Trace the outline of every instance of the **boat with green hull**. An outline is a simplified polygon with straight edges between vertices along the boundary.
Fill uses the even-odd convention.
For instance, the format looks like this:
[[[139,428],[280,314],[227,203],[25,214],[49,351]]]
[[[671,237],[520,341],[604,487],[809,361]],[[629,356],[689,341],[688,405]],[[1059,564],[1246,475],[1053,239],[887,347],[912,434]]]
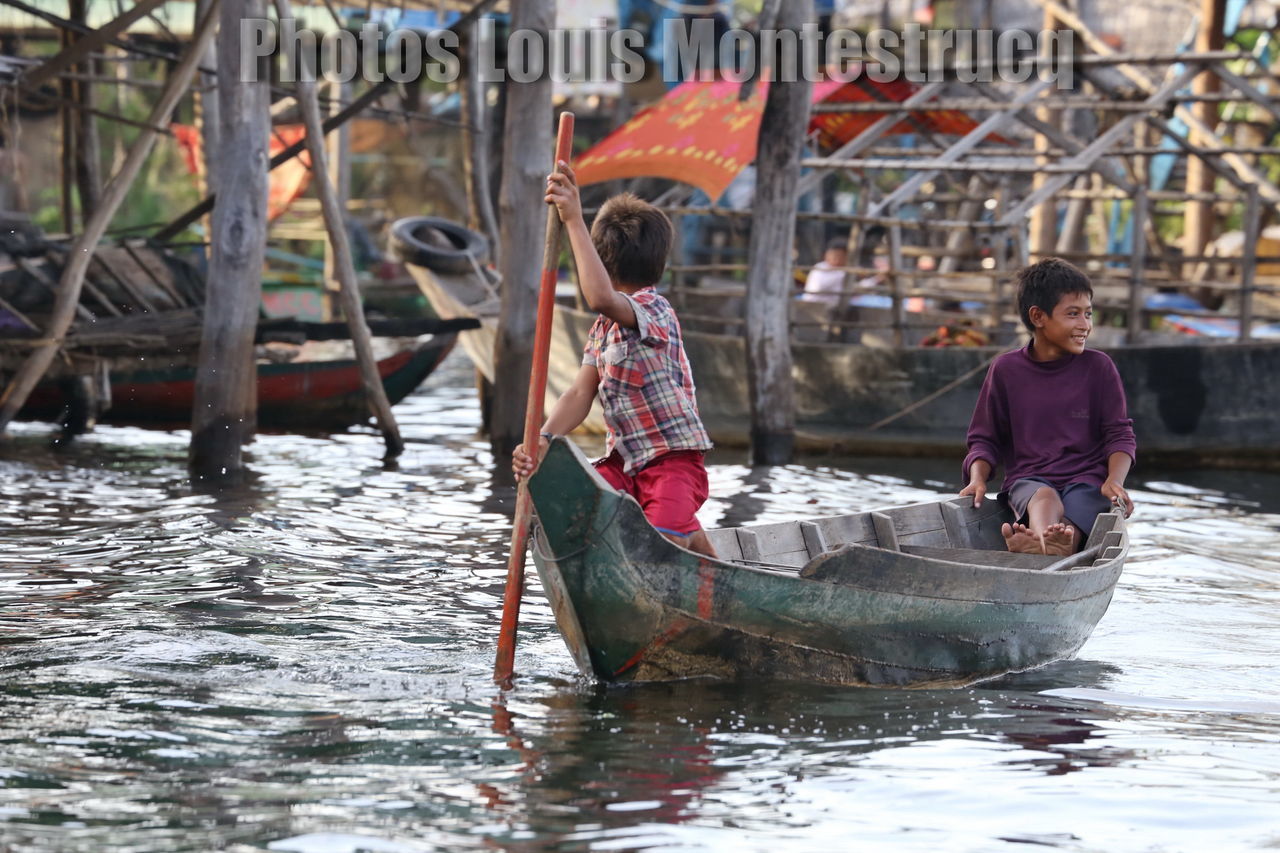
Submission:
[[[1124,518],[1118,511],[1100,515],[1082,551],[1068,557],[1009,554],[999,532],[1009,510],[993,500],[976,509],[964,498],[848,515],[707,531],[720,557],[712,560],[674,545],[653,529],[634,500],[609,487],[574,444],[556,437],[529,485],[539,523],[533,541],[534,560],[561,631],[581,672],[608,683],[698,677],[773,677],[831,683],[913,686],[961,685],[1037,667],[1069,656],[1081,647],[1108,607],[1129,547]]]

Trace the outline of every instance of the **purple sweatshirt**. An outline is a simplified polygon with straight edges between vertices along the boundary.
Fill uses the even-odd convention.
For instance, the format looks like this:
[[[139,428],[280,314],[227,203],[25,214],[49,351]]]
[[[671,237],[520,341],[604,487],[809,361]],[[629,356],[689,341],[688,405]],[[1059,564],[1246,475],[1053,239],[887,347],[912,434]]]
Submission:
[[[977,459],[985,459],[994,470],[1002,464],[1005,472],[1004,490],[1017,480],[1032,475],[1061,488],[1076,481],[1100,486],[1107,478],[1107,457],[1119,450],[1136,459],[1136,443],[1120,377],[1110,357],[1093,349],[1048,362],[1033,361],[1028,347],[1000,355],[990,367],[976,405],[967,436],[968,453],[963,466],[963,482],[968,484],[970,465]]]

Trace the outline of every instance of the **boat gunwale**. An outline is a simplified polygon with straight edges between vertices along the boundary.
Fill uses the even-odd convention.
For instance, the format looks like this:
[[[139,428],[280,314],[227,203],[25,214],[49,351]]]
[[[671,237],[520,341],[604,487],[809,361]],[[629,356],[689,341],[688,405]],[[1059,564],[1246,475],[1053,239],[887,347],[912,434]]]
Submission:
[[[1049,572],[1037,569],[942,560],[871,545],[864,547],[917,564],[913,568],[927,569],[930,564],[947,569],[969,570],[985,578],[1009,577],[1052,578],[1057,586],[1067,586],[1072,581],[1095,578],[1105,579],[1113,571],[1117,577],[1097,588],[1087,588],[1083,594],[1068,598],[1061,595],[1037,600],[1069,602],[1086,600],[1111,590],[1111,595],[1128,554],[1128,538],[1122,517],[1118,519],[1122,552],[1104,562]],[[1013,602],[1001,599],[949,596],[931,592],[886,589],[869,584],[800,576],[804,567],[757,561],[748,564],[721,557],[709,558],[662,537],[662,547],[669,548],[704,562],[720,571],[741,571],[786,582],[808,581],[875,594],[961,603],[1017,606],[1028,602]],[[552,443],[561,442],[583,464],[583,472],[603,496],[613,496],[617,502],[606,523],[592,531],[598,537],[578,553],[562,556],[552,553],[536,555],[557,562],[580,556],[584,550],[601,547],[609,548],[622,564],[629,563],[628,555],[617,551],[603,534],[616,524],[624,503],[628,501],[633,505],[631,512],[644,519],[643,510],[635,498],[612,488],[585,459],[580,448],[565,437],[556,437]],[[721,531],[780,525],[798,525],[807,518],[788,521],[714,529]],[[952,497],[944,501],[927,501],[886,509],[890,511],[938,504],[958,500]],[[856,518],[881,510],[872,509],[857,513],[822,517],[817,520]],[[1000,512],[989,512],[986,517],[996,517]],[[1009,553],[992,549],[992,553]]]

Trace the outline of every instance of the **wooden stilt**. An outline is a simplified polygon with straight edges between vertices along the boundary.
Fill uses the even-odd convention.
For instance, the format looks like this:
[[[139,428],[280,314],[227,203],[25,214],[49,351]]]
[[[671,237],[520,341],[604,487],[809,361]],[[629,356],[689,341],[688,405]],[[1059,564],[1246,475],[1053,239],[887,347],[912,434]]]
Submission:
[[[945,246],[946,254],[939,263],[938,269],[939,273],[949,273],[957,270],[962,252],[970,248],[972,244],[973,234],[972,230],[952,229],[947,232]],[[955,219],[961,221],[977,221],[982,214],[984,202],[983,183],[976,175],[969,179],[966,197],[961,201]]]
[[[256,82],[240,82],[240,19],[265,17],[263,0],[220,0],[217,66],[220,127],[216,171],[220,193],[217,206],[213,209],[210,258],[202,336],[195,385],[189,465],[193,479],[209,485],[231,485],[243,480],[242,446],[251,440],[256,426],[256,367],[253,355],[253,340],[261,298],[261,272],[265,254],[269,125],[269,81],[261,68]]]
[[[350,195],[350,123],[344,123],[321,137],[325,145],[327,177],[332,188],[343,226],[342,231],[346,233],[345,223]],[[334,238],[331,233],[324,245],[324,318],[332,321],[338,312],[334,303],[336,295],[338,305],[346,305],[341,296],[342,284]],[[343,105],[348,99],[350,86],[338,81],[329,81],[329,117],[341,112]],[[315,159],[312,163],[313,174],[318,174]],[[318,100],[313,82],[312,95]],[[295,100],[301,101],[301,94]]]
[[[1068,201],[1063,227],[1057,237],[1054,251],[1059,254],[1078,250],[1084,241],[1084,227],[1089,205],[1088,198],[1074,197]],[[1076,190],[1084,191],[1088,189],[1090,180],[1089,176],[1083,175],[1076,179]]]
[[[989,308],[989,322],[993,328],[999,329],[1009,306],[1005,303],[1006,289],[1004,285],[1005,274],[1008,268],[1009,245],[1013,228],[1022,226],[1018,224],[992,233],[991,255],[995,272],[991,277],[992,293]],[[1003,211],[1009,204],[1010,179],[1007,175],[1000,179],[996,193],[995,219],[999,220]]]
[[[82,222],[89,218],[100,202],[101,187],[100,164],[100,144],[96,118],[94,114],[93,84],[89,80],[77,79],[71,81],[71,98],[76,107],[74,118],[74,175],[80,203],[80,217]],[[83,24],[86,19],[86,0],[72,0],[70,7],[72,19]],[[95,69],[92,57],[86,57],[74,68],[81,77],[93,77]]]
[[[1057,215],[1056,200],[1051,196],[1030,210],[1029,231],[1030,255],[1037,259],[1047,256],[1053,252],[1058,241]],[[1036,133],[1033,142],[1034,148],[1039,152],[1046,152],[1044,156],[1037,157],[1035,163],[1043,168],[1051,161],[1047,153],[1052,146],[1049,138],[1042,133]],[[1041,107],[1036,112],[1037,119],[1051,127],[1061,130],[1062,116],[1061,111]],[[1054,32],[1059,26],[1059,21],[1050,11],[1044,10],[1041,33]],[[1043,171],[1037,171],[1032,178],[1032,190],[1038,189],[1043,185],[1047,177]],[[1047,43],[1040,60],[1046,62],[1053,58],[1046,53],[1051,50]]]
[[[320,200],[333,257],[334,271],[338,280],[342,306],[355,351],[365,397],[383,435],[387,458],[394,458],[403,451],[404,445],[377,368],[377,363],[372,351],[370,331],[365,319],[338,188],[334,184],[329,167],[315,82],[306,80],[306,75],[300,75],[295,89],[298,105],[306,130],[306,138],[314,181]],[[274,0],[281,19],[293,17],[289,0]]]
[[[1185,207],[1182,247],[1185,255],[1201,255],[1212,238],[1214,218],[1213,205],[1207,202],[1191,201]],[[1199,26],[1194,47],[1197,52],[1219,50],[1223,47],[1226,0],[1201,0]],[[1185,184],[1187,192],[1213,192],[1216,180],[1213,170],[1204,159],[1194,156],[1187,159]],[[1218,123],[1218,104],[1201,102],[1191,106],[1191,111],[1203,126],[1212,130]],[[1200,95],[1216,92],[1219,88],[1219,78],[1207,69],[1192,82],[1192,94]],[[1193,131],[1189,141],[1195,145],[1204,145],[1208,142]]]
[[[889,227],[890,279],[892,298],[892,318],[894,347],[903,347],[906,316],[906,306],[903,291],[905,262],[902,249],[902,230],[900,224],[895,223]],[[898,208],[891,208],[893,216],[898,216]]]
[[[206,48],[200,64],[201,68],[197,75],[197,86],[194,99],[195,113],[195,124],[200,134],[201,144],[201,156],[197,158],[197,184],[200,196],[204,197],[210,193],[212,187],[217,185],[217,177],[214,171],[216,154],[220,149],[218,138],[220,119],[217,90],[217,53],[211,42]],[[211,218],[206,215],[203,222],[204,242],[210,241],[212,230]],[[197,0],[196,7],[199,15],[208,8],[210,0]],[[209,256],[207,250],[205,256],[207,261]]]
[[[754,210],[748,253],[748,276],[746,286],[746,339],[748,392],[752,416],[751,435],[752,457],[757,464],[787,464],[793,456],[795,436],[795,414],[789,327],[790,316],[792,252],[794,243],[799,167],[809,116],[812,82],[803,76],[797,81],[777,80],[770,84],[760,125]],[[813,0],[796,0],[778,4],[776,30],[799,32],[802,26],[815,20]]]
[[[478,57],[483,47],[480,43],[482,28],[474,21],[464,32],[464,49],[463,60],[467,65],[459,82],[464,123],[463,128],[464,164],[468,198],[469,226],[489,238],[491,248],[490,255],[493,263],[500,264],[501,248],[498,243],[499,234],[490,182],[490,166],[489,111],[486,99],[486,83],[481,79]]]
[[[1257,265],[1257,244],[1262,223],[1260,192],[1256,186],[1250,186],[1246,195],[1242,221],[1243,235],[1239,316],[1239,341],[1244,342],[1250,340],[1253,317],[1253,297]]]
[[[1134,195],[1133,202],[1131,229],[1132,238],[1129,303],[1127,326],[1128,344],[1135,344],[1139,342],[1144,329],[1144,290],[1147,242],[1145,225],[1148,217],[1147,187],[1140,184]]]
[[[545,75],[532,82],[506,81],[508,96],[503,137],[510,143],[503,147],[503,168],[500,204],[502,294],[500,315],[494,353],[495,385],[490,444],[500,468],[505,468],[514,448],[521,442],[526,411],[525,377],[530,376],[539,275],[535,262],[543,243],[542,223],[531,213],[542,209],[548,170],[547,152],[552,150],[552,81]],[[555,4],[549,0],[524,0],[512,7],[511,28],[539,32],[544,38],[554,24]]]
[[[63,231],[70,236],[77,231],[74,202],[76,130],[77,120],[75,106],[73,80],[62,79],[57,82],[62,103],[59,110],[60,128],[59,169],[59,204]],[[64,53],[74,44],[75,34],[71,29],[61,29],[58,34],[60,47]],[[74,21],[75,11],[73,7],[70,13]]]

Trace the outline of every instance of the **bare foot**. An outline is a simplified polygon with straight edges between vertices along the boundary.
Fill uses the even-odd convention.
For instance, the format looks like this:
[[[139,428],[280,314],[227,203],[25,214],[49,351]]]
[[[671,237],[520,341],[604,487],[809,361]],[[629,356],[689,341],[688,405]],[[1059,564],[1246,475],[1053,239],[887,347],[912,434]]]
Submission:
[[[1023,524],[1006,524],[1002,525],[1001,531],[1006,543],[1006,547],[1011,553],[1041,554],[1045,553],[1041,538]]]
[[[1070,524],[1059,522],[1050,525],[1046,530],[1044,536],[1044,545],[1046,554],[1057,556],[1067,556],[1075,552],[1074,528]]]

